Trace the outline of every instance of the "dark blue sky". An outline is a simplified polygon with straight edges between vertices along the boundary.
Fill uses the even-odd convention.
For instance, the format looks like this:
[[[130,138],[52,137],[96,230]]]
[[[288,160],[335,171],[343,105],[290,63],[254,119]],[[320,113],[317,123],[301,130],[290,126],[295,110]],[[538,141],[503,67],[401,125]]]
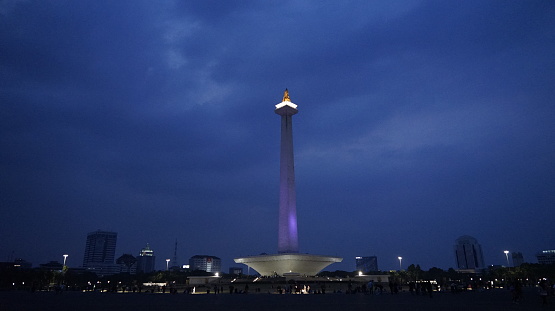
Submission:
[[[453,246],[459,235],[472,235],[482,244],[486,264],[505,264],[504,249],[523,252],[525,261],[536,262],[535,252],[555,247],[553,232],[555,204],[555,1],[182,1],[0,1],[0,260],[19,256],[37,265],[69,254],[68,265],[73,268],[82,264],[86,233],[100,229],[118,231],[117,257],[124,253],[137,254],[148,241],[158,258],[158,268],[163,268],[165,258],[172,258],[175,239],[179,240],[178,259],[181,264],[197,253],[222,257],[224,267],[234,266],[233,257],[277,251],[277,229],[280,119],[273,111],[287,87],[300,112],[294,118],[294,131],[300,252],[344,256],[344,262],[328,268],[354,271],[354,256],[378,255],[379,269],[396,269],[401,255],[404,265],[419,264],[425,269],[455,267]]]

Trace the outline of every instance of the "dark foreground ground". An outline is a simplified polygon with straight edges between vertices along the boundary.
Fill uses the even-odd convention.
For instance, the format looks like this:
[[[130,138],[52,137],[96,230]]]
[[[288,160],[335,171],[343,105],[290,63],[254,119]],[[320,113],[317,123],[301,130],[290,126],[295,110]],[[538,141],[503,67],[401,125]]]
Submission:
[[[59,294],[52,292],[38,292],[32,293],[21,291],[12,291],[0,292],[0,311],[53,310],[59,311],[72,310],[116,311],[129,310],[202,310],[281,310],[292,311],[301,310],[305,311],[310,310],[324,311],[333,310],[474,310],[501,310],[505,311],[516,310],[555,310],[555,298],[550,297],[548,306],[541,305],[539,296],[534,288],[524,288],[524,299],[518,304],[512,304],[509,290],[498,289],[481,292],[466,292],[454,295],[450,293],[434,293],[433,298],[402,293],[395,295],[386,294],[374,296],[360,294],[290,295],[262,294],[226,294],[212,295],[158,294],[79,292],[66,292]]]

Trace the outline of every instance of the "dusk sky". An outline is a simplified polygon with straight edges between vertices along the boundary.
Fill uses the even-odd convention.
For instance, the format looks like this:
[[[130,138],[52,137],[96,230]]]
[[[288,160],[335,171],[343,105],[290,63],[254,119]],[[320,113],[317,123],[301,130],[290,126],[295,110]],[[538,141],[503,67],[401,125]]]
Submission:
[[[38,265],[68,255],[68,267],[81,267],[87,233],[100,229],[118,232],[116,258],[125,253],[136,255],[148,242],[157,255],[157,269],[165,269],[165,259],[174,257],[174,243],[177,238],[179,265],[198,253],[220,257],[225,272],[237,257],[277,252],[280,117],[273,112],[286,87],[299,112],[293,119],[300,252],[343,257],[343,262],[329,266],[327,270],[355,270],[355,256],[377,256],[380,270],[398,269],[401,255],[404,267],[419,263],[423,269],[455,267],[454,243],[462,235],[474,236],[483,247],[485,264],[506,265],[504,250],[523,252],[525,262],[537,263],[535,252],[555,248],[553,229],[555,209],[555,1],[61,1],[4,0],[0,4],[0,262],[19,257]]]

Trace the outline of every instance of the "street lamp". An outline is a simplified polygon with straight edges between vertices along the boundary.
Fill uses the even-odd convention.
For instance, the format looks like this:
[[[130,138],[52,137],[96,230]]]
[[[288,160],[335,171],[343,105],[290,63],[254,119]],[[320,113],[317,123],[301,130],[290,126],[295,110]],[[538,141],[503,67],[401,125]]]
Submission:
[[[167,270],[166,268],[167,272],[169,269],[169,265],[170,259],[166,259]]]
[[[509,252],[508,250],[505,250],[504,253],[506,256],[507,263],[507,267],[511,266],[510,265],[508,256]]]
[[[66,260],[68,256],[68,254],[64,254],[63,256],[64,258],[63,262],[63,266],[66,266]]]
[[[402,257],[399,256],[398,258],[400,267],[399,271],[400,270],[402,269]]]

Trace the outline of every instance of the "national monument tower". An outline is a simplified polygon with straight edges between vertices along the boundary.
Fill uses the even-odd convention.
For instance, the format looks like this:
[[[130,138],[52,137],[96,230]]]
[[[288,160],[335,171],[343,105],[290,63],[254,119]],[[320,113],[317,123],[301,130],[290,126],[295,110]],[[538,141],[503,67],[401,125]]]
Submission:
[[[293,141],[292,116],[298,113],[297,105],[291,102],[287,88],[281,103],[275,105],[275,113],[281,116],[280,170],[279,209],[278,236],[278,255],[261,255],[233,259],[237,263],[243,263],[254,269],[263,276],[286,275],[313,276],[332,263],[341,262],[343,258],[305,254],[299,254],[296,206],[296,198],[294,164]]]

